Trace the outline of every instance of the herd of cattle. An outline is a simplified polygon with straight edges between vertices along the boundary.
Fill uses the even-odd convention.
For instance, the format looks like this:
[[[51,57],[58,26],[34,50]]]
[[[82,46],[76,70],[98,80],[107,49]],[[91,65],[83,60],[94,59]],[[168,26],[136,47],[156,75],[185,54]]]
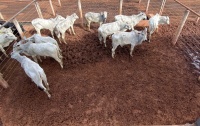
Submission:
[[[74,22],[79,18],[75,13],[65,18],[58,14],[55,18],[46,19],[36,18],[31,22],[37,32],[37,33],[28,38],[25,38],[18,42],[15,42],[13,46],[13,50],[11,54],[11,58],[16,59],[21,65],[25,72],[39,88],[40,88],[48,95],[49,99],[51,96],[49,92],[49,86],[46,75],[44,71],[37,62],[41,60],[40,56],[48,57],[52,57],[54,59],[60,64],[61,68],[63,68],[63,63],[62,58],[63,60],[62,52],[57,42],[54,38],[54,33],[58,39],[61,44],[62,40],[66,45],[65,34],[66,30],[70,30],[69,31],[71,35],[71,31],[75,36],[74,27],[73,29]],[[85,14],[85,18],[87,22],[88,30],[90,30],[90,23],[93,22],[99,23],[100,25],[98,29],[98,36],[100,43],[103,41],[106,48],[106,38],[111,35],[112,41],[112,56],[114,59],[115,50],[119,45],[122,46],[129,44],[131,45],[130,55],[132,56],[132,53],[135,46],[138,45],[147,40],[147,28],[144,28],[142,31],[134,30],[134,26],[135,26],[142,20],[146,20],[147,18],[146,14],[142,12],[138,14],[130,16],[123,15],[119,15],[115,16],[115,22],[106,23],[107,16],[107,12],[106,11],[99,13],[89,12]],[[10,45],[10,43],[17,40],[17,34],[12,31],[16,31],[16,29],[12,29],[14,26],[11,27],[2,27],[0,30],[0,49],[7,58],[8,56],[3,48]],[[149,43],[150,41],[150,37],[153,32],[157,29],[159,24],[169,24],[169,16],[160,16],[158,13],[149,19],[149,28],[148,26],[149,34]],[[52,37],[45,36],[41,36],[40,29],[47,29],[51,31]],[[31,56],[34,61],[33,61],[26,56]],[[24,31],[23,27],[21,25],[22,31]],[[131,30],[131,32],[127,32],[127,30]]]

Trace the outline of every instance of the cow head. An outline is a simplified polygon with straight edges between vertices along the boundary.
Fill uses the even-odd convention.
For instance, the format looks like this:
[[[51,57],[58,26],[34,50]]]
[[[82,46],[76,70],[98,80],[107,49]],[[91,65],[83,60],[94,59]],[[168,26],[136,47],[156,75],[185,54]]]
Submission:
[[[107,18],[107,12],[105,11],[100,13],[102,14],[101,15],[103,19],[103,23],[105,23]]]
[[[143,12],[138,12],[140,13],[136,16],[138,17],[142,20],[147,20],[147,17],[145,13]]]
[[[17,40],[17,37],[12,33],[9,32],[5,34],[5,39],[10,40]]]
[[[71,15],[74,19],[78,19],[79,18],[76,13],[74,13]]]

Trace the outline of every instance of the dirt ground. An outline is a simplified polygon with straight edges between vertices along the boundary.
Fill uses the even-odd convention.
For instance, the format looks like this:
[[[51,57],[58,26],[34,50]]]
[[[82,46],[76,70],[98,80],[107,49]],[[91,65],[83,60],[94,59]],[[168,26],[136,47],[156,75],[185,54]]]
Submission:
[[[50,85],[50,91],[52,98],[48,99],[46,94],[38,89],[34,83],[26,75],[19,63],[11,59],[11,61],[16,62],[17,65],[9,82],[10,87],[7,89],[0,88],[0,119],[4,126],[23,125],[57,126],[70,125],[101,125],[99,126],[114,125],[126,126],[133,125],[153,125],[151,124],[163,125],[193,123],[200,115],[200,86],[197,78],[197,74],[193,73],[193,67],[185,56],[181,45],[173,46],[171,43],[177,24],[173,24],[160,26],[158,33],[153,34],[151,43],[145,42],[141,45],[136,46],[133,52],[133,57],[129,57],[129,52],[130,46],[118,47],[116,51],[115,60],[111,56],[111,39],[107,39],[107,48],[100,44],[97,35],[98,24],[92,24],[90,32],[83,28],[77,23],[74,28],[76,33],[75,37],[67,32],[66,37],[67,45],[59,43],[63,55],[64,69],[61,69],[59,65],[54,59],[48,58],[39,63],[46,73],[48,81]],[[200,24],[195,24],[189,20],[181,37],[190,34],[196,28],[196,34],[200,36]],[[191,41],[186,39],[179,39],[178,43],[185,42],[180,40]],[[49,33],[46,30],[42,33]]]

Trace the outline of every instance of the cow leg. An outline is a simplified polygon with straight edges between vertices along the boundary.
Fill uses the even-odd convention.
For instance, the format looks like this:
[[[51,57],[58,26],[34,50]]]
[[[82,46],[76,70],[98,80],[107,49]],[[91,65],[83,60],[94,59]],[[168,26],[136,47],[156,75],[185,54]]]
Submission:
[[[107,48],[106,41],[106,36],[102,36],[103,38],[105,48],[106,46]]]
[[[157,25],[156,32],[157,34],[159,30],[159,27]]]
[[[102,22],[100,22],[100,26],[99,27],[104,23]]]
[[[48,92],[50,90],[49,85],[46,79],[46,78],[47,77],[43,78],[44,84]]]
[[[72,24],[71,29],[72,27],[72,33],[75,35],[74,29]]]
[[[87,25],[89,32],[90,30],[90,21],[86,19],[87,23],[86,21],[86,27]]]
[[[136,45],[131,45],[130,56],[132,57],[133,56],[132,53],[134,49],[134,46]]]
[[[39,89],[41,89],[47,94],[48,98],[51,98],[51,96],[48,91],[44,86],[42,82],[42,79],[38,79],[40,80],[33,80],[36,85],[37,85]]]
[[[102,43],[102,38],[101,33],[98,33],[98,37],[100,42],[101,45]]]
[[[67,44],[65,40],[65,32],[62,32],[62,38],[65,44]]]
[[[41,56],[36,56],[38,60],[39,59],[40,62],[42,62],[41,58],[39,57]]]
[[[149,34],[149,38],[148,42],[150,42],[151,37],[151,33]]]
[[[57,35],[57,39],[58,38],[60,43],[62,43],[61,40],[61,35],[60,31]]]
[[[54,35],[53,30],[50,30],[52,36],[54,39]]]
[[[70,36],[72,34],[71,31],[71,26],[69,29]]]
[[[134,30],[134,26],[132,24],[131,26],[132,32]]]
[[[37,34],[41,35],[40,30],[41,29],[36,29]]]
[[[38,63],[36,56],[32,56],[33,60],[37,63]]]
[[[112,51],[112,58],[114,58],[116,47],[117,49],[117,46],[113,46]]]
[[[51,96],[47,89],[44,90],[44,91],[47,95],[50,100]]]
[[[62,59],[58,58],[58,56],[54,56],[56,57],[53,57],[60,65],[63,70],[63,64]]]

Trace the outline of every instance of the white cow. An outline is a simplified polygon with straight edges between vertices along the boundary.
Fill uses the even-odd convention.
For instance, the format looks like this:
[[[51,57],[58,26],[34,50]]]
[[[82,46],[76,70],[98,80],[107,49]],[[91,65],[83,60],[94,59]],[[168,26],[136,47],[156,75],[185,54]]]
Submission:
[[[139,14],[130,16],[122,15],[116,15],[115,17],[115,21],[117,21],[121,20],[122,21],[131,23],[131,27],[133,31],[134,30],[134,26],[138,24],[141,20],[147,19],[147,17],[145,13],[141,12]]]
[[[50,30],[52,36],[54,39],[54,36],[53,31],[58,22],[64,20],[65,18],[59,15],[58,14],[55,18],[47,19],[37,18],[33,20],[31,21],[33,22],[31,22],[35,29],[36,29],[38,35],[39,33],[41,36],[40,30],[42,29],[46,29]]]
[[[115,21],[115,22],[103,24],[98,28],[98,35],[100,43],[101,43],[102,39],[103,39],[105,47],[106,47],[106,37],[115,33],[119,31],[126,31],[127,29],[131,29],[131,25],[128,23],[121,21]]]
[[[15,40],[17,40],[17,37],[13,34],[9,32],[7,33],[1,33],[0,36],[0,49],[4,54],[7,58],[9,56],[7,55],[5,49],[4,51],[4,47],[6,47],[10,45],[10,43],[14,41]]]
[[[75,36],[74,28],[73,27],[75,21],[77,21],[75,20],[79,18],[76,13],[73,13],[72,15],[65,17],[67,18],[63,20],[58,23],[55,27],[54,31],[57,37],[57,39],[58,37],[60,42],[61,42],[61,38],[60,37],[62,33],[62,38],[65,44],[66,44],[65,38],[65,34],[66,30],[71,28],[72,31]]]
[[[101,25],[100,26],[104,23],[106,22],[107,17],[107,13],[105,10],[104,12],[96,13],[92,12],[88,12],[85,14],[85,18],[87,22],[88,29],[90,30],[90,23],[93,22],[97,22]]]
[[[32,41],[34,43],[51,43],[57,46],[59,49],[61,51],[59,46],[56,40],[55,39],[48,36],[42,36],[38,34],[35,34],[30,37],[24,40],[25,42]]]
[[[13,32],[11,28],[10,27],[8,28],[2,27],[0,30],[0,34],[5,33],[12,33],[13,35]],[[1,28],[1,24],[0,26]]]
[[[13,46],[13,50],[16,51],[20,51],[25,54],[29,56],[32,56],[35,62],[37,62],[37,60],[36,56],[45,56],[54,58],[60,65],[62,69],[63,68],[63,64],[62,59],[63,58],[57,46],[51,43],[33,43],[30,41],[29,41],[25,43],[19,42],[14,44]]]
[[[112,57],[114,58],[116,48],[120,45],[122,48],[124,45],[131,44],[130,56],[131,55],[132,57],[132,53],[135,46],[140,44],[144,41],[147,40],[147,28],[144,29],[144,30],[140,32],[141,31],[134,30],[130,32],[118,32],[112,35]]]
[[[152,35],[157,28],[158,30],[158,25],[163,24],[169,24],[170,23],[169,18],[168,16],[161,16],[158,14],[155,15],[149,19],[149,33],[150,31],[149,36],[149,41],[150,43],[151,33]]]
[[[47,94],[48,98],[52,97],[51,96],[48,91],[49,91],[49,85],[47,81],[46,75],[43,69],[36,63],[31,60],[25,56],[22,56],[18,53],[20,52],[12,52],[11,54],[11,58],[16,59],[21,65],[21,66],[24,70],[28,77],[30,77],[33,82]],[[44,81],[44,85],[43,83]]]

